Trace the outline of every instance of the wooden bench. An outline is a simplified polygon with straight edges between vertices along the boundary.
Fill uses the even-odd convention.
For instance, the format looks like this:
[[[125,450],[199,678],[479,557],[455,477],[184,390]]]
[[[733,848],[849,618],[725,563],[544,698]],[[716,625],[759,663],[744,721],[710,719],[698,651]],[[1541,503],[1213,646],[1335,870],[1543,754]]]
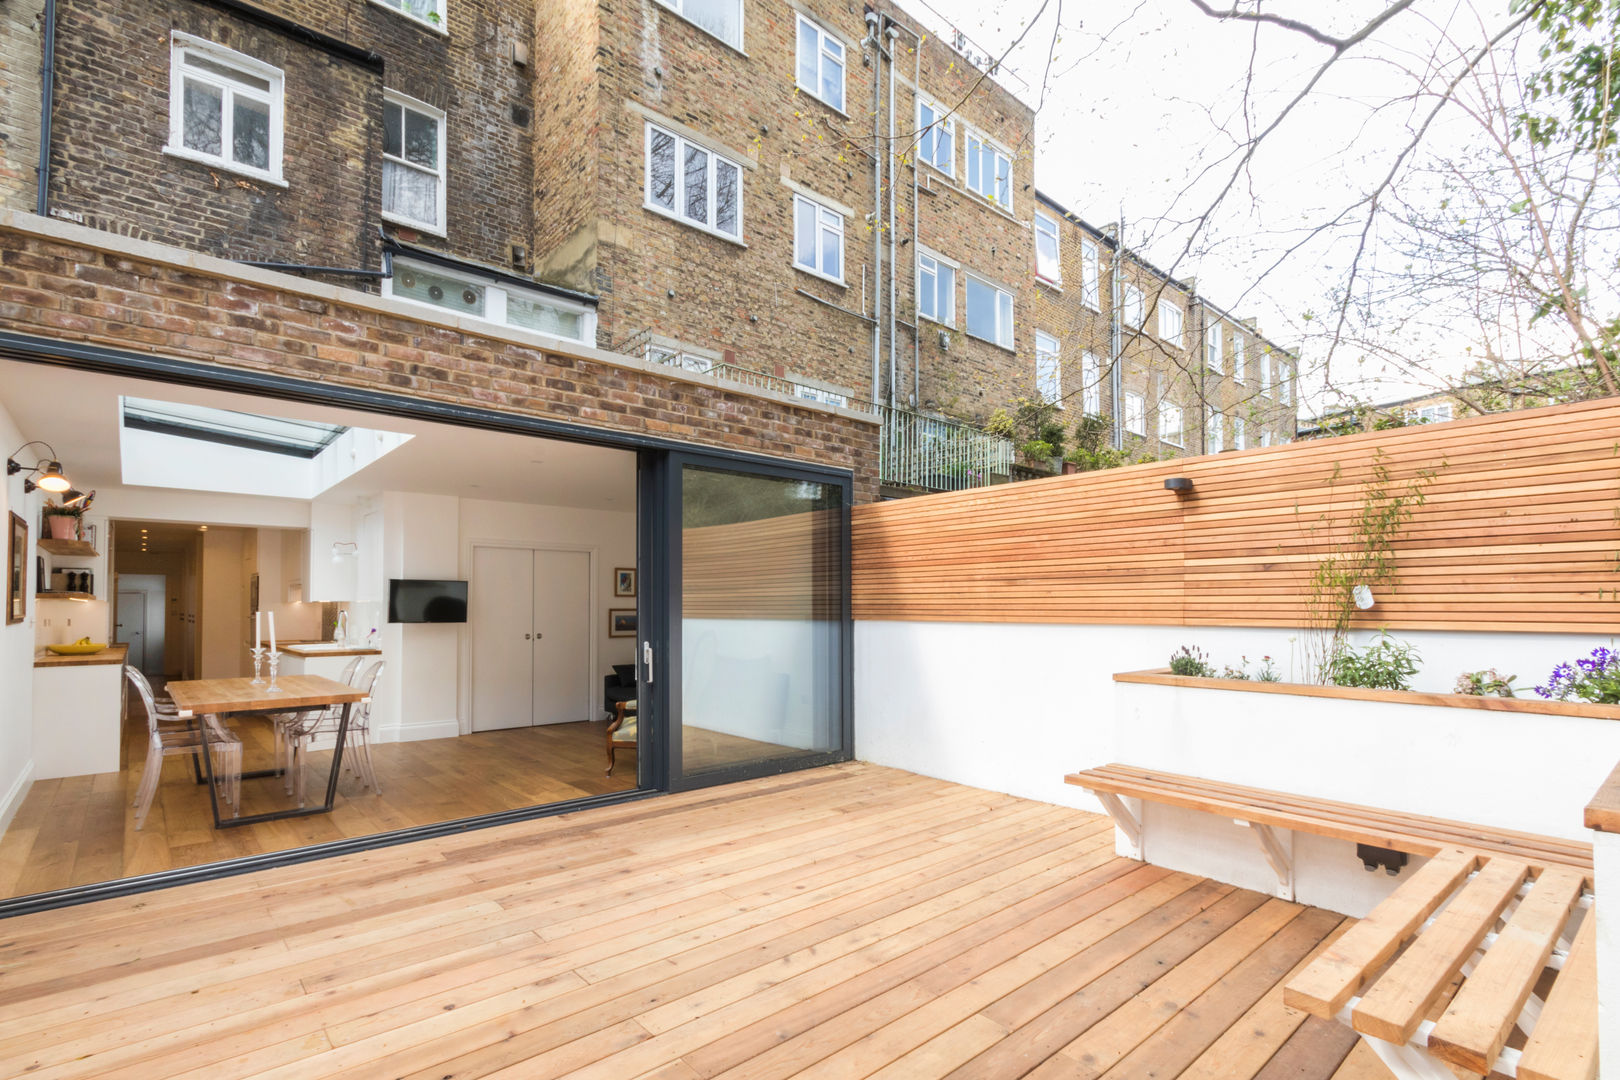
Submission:
[[[1592,846],[1579,842],[1260,789],[1114,764],[1069,775],[1067,781],[1096,794],[1141,857],[1141,821],[1122,801],[1132,798],[1218,814],[1252,829],[1279,880],[1279,894],[1292,899],[1292,859],[1275,830],[1301,831],[1429,857],[1387,898],[1285,985],[1285,1003],[1315,1015],[1345,1022],[1358,1031],[1400,1080],[1455,1080],[1447,1064],[1481,1075],[1491,1073],[1530,1080],[1593,1080],[1597,1059],[1596,919],[1592,915]],[[1522,1031],[1522,1047],[1507,1048],[1515,1027]],[[1446,1001],[1438,1020],[1429,1017]]]

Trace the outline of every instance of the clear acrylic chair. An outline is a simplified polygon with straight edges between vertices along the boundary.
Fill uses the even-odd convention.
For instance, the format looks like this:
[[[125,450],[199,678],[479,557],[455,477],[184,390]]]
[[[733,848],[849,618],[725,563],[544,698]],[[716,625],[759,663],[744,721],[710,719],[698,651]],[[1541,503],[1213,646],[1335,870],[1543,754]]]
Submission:
[[[365,693],[368,701],[353,703],[345,739],[345,758],[363,785],[371,788],[374,794],[380,794],[372,761],[369,723],[377,685],[386,663],[380,660],[373,663],[351,684]],[[316,713],[304,714],[308,722],[288,728],[288,736],[293,748],[293,784],[299,807],[305,803],[305,772],[304,757],[312,740],[319,735],[336,733],[341,720],[343,705],[337,705]]]
[[[342,706],[329,707],[321,709],[271,714],[273,734],[273,753],[283,773],[284,786],[287,793],[292,794],[294,786],[294,755],[296,740],[289,735],[292,730],[330,721],[332,730],[335,730]],[[355,655],[345,666],[338,680],[353,687],[364,657]]]
[[[242,760],[242,745],[239,738],[219,724],[213,716],[199,718],[199,725],[184,724],[174,711],[163,712],[144,676],[135,668],[125,665],[124,674],[139,696],[146,714],[148,733],[147,754],[142,776],[134,801],[136,830],[143,827],[161,778],[163,761],[167,756],[188,755],[194,756],[211,747],[217,760],[212,772],[221,794],[233,807],[239,809]],[[211,739],[204,743],[200,723],[207,723]]]

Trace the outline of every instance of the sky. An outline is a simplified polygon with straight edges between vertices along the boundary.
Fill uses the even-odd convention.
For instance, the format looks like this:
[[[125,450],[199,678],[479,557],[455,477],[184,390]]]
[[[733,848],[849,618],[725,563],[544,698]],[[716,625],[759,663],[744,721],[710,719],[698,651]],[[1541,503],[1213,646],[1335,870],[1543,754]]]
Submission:
[[[1269,125],[1330,55],[1330,49],[1288,29],[1214,20],[1186,0],[1141,0],[1131,3],[1067,0],[901,0],[908,10],[940,34],[961,30],[980,54],[1001,56],[1022,33],[1003,67],[1001,82],[1037,109],[1036,174],[1040,189],[1096,225],[1124,219],[1128,243],[1179,277],[1196,275],[1200,292],[1240,317],[1255,316],[1266,337],[1300,353],[1306,411],[1337,399],[1321,389],[1326,373],[1342,385],[1376,373],[1341,347],[1329,360],[1321,329],[1361,237],[1362,215],[1311,240],[1308,229],[1333,219],[1382,178],[1432,102],[1413,99],[1414,91],[1437,77],[1433,56],[1456,59],[1458,46],[1474,47],[1506,17],[1506,2],[1456,0],[1416,4],[1341,61],[1264,143],[1188,248],[1190,225],[1209,209],[1234,174],[1247,132]],[[1338,36],[1353,32],[1386,5],[1360,0],[1274,0],[1265,11],[1299,18]],[[1439,148],[1463,145],[1470,129],[1467,120],[1447,110],[1430,129],[1427,144]],[[1394,399],[1417,391],[1410,379],[1384,377],[1357,393]],[[1373,260],[1380,256],[1377,230],[1370,237]],[[1459,348],[1458,371],[1468,361]]]

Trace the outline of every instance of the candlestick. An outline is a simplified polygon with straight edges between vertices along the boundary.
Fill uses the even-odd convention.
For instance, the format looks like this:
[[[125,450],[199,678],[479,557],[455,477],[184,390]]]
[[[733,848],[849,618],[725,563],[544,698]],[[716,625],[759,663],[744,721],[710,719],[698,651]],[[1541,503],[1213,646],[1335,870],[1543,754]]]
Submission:
[[[264,659],[265,651],[262,646],[256,646],[250,650],[253,662],[253,676],[250,685],[262,685],[264,681],[261,677],[261,667]]]
[[[269,678],[269,684],[266,688],[266,693],[277,693],[281,692],[277,679],[279,664],[279,653],[271,651],[268,658]]]
[[[270,611],[267,618],[270,638],[270,649],[273,655],[277,651],[274,612]]]

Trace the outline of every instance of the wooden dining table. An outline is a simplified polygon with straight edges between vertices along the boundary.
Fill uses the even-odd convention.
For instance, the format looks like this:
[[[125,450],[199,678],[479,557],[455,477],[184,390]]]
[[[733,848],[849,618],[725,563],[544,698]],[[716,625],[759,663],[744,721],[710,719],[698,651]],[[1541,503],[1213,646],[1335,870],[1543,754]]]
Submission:
[[[267,681],[239,678],[172,681],[165,686],[181,718],[219,717],[226,714],[259,715],[318,710],[341,704],[342,710],[337,730],[324,804],[241,816],[239,806],[233,806],[230,818],[221,816],[209,743],[214,723],[198,724],[205,746],[201,758],[210,794],[215,827],[220,829],[330,812],[334,805],[347,730],[353,706],[370,700],[364,691],[337,680],[315,675],[280,675],[273,693]],[[243,779],[284,776],[282,768],[242,772]]]

